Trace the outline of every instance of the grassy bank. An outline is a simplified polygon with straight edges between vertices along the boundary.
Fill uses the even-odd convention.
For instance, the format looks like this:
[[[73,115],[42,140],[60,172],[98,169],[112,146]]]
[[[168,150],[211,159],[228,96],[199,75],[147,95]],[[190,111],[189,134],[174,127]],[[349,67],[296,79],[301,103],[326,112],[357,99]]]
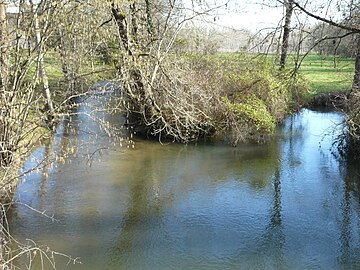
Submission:
[[[301,66],[300,71],[309,84],[309,92],[306,98],[311,98],[322,93],[345,91],[350,90],[354,74],[354,58],[349,58],[337,56],[324,56],[316,54],[309,54],[304,59]],[[265,58],[270,60],[270,62],[275,62],[275,55],[261,55],[247,54],[247,59]],[[287,63],[287,67],[289,70],[293,68],[295,59],[295,55],[289,55]],[[220,58],[236,58],[238,54],[236,53],[219,53]]]
[[[336,57],[334,62],[334,56],[322,56],[313,54],[307,56],[304,60],[301,67],[301,72],[308,81],[310,88],[309,98],[313,97],[321,93],[324,93],[338,91],[348,91],[351,87],[352,81],[354,74],[354,59],[348,58]],[[291,56],[289,59],[289,66],[291,63]]]
[[[264,142],[271,138],[277,124],[291,111],[294,104],[305,88],[301,79],[291,77],[278,69],[269,59],[250,54],[238,53],[201,54],[197,53],[180,54],[172,54],[170,59],[162,62],[162,69],[163,73],[159,73],[151,87],[143,87],[135,94],[129,93],[135,111],[141,109],[139,105],[143,100],[137,96],[151,96],[153,100],[147,104],[148,108],[140,115],[141,119],[137,121],[145,124],[136,133],[150,134],[156,137],[166,137],[185,143],[209,137],[224,140],[230,144],[235,145],[244,142]],[[142,74],[151,76],[153,65],[148,64],[136,68],[141,69]],[[144,82],[150,82],[152,77],[144,78]],[[123,89],[129,89],[124,84]],[[137,85],[133,81],[130,85]]]

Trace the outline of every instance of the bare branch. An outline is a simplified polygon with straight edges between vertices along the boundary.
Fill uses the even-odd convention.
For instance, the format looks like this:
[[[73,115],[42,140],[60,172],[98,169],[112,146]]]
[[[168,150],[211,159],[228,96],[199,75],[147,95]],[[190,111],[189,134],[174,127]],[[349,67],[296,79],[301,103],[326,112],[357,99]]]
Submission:
[[[315,14],[314,14],[306,9],[296,2],[294,0],[294,5],[298,8],[303,12],[309,16],[313,18],[331,25],[342,29],[356,33],[360,33],[360,28],[356,27],[354,27],[339,23],[336,22],[322,17]]]

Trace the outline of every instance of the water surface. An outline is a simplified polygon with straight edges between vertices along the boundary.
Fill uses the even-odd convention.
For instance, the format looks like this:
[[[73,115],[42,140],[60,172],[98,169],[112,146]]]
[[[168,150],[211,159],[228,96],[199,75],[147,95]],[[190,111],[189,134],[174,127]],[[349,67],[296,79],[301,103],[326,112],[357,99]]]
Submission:
[[[338,161],[331,152],[335,123],[340,123],[342,115],[334,112],[326,113],[303,110],[297,114],[288,118],[280,129],[278,139],[271,143],[262,146],[246,145],[236,148],[223,145],[162,145],[157,142],[136,140],[135,147],[121,147],[110,142],[101,136],[97,137],[96,143],[89,146],[86,140],[93,140],[86,128],[97,128],[87,117],[72,119],[81,139],[71,146],[82,148],[86,145],[93,150],[104,147],[111,149],[100,156],[95,152],[91,159],[91,166],[85,162],[81,154],[62,160],[53,167],[26,177],[26,182],[20,185],[17,195],[18,202],[9,221],[14,235],[20,239],[31,238],[39,244],[45,244],[56,250],[81,259],[82,264],[66,266],[66,261],[59,259],[58,269],[360,269],[360,217],[359,166]],[[39,148],[33,155],[39,156],[46,151],[58,151],[71,144],[75,137],[67,134],[62,127],[51,146]],[[58,221],[52,221],[27,208],[24,204],[53,215]],[[29,160],[26,166],[30,166],[34,161]]]

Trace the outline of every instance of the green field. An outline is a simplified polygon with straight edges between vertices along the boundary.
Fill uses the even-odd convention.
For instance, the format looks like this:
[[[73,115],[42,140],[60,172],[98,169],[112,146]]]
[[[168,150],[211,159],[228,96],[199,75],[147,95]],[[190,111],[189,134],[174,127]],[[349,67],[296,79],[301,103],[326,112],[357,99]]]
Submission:
[[[305,57],[302,63],[300,70],[301,74],[305,77],[309,84],[310,89],[309,98],[321,93],[342,91],[346,91],[351,89],[352,82],[354,74],[354,58],[348,58],[336,56],[334,61],[334,56],[323,56],[316,54],[310,54]],[[295,55],[289,55],[287,62],[287,69],[290,70],[294,67],[294,63]],[[222,57],[233,57],[239,54],[223,53],[218,55]],[[261,55],[257,57],[263,57],[274,60],[275,55],[270,54],[268,55]],[[240,54],[242,58],[246,58],[244,54]],[[255,56],[253,55],[249,55],[250,58]]]
[[[304,76],[309,82],[311,90],[311,96],[322,93],[326,92],[339,91],[345,91],[351,88],[352,81],[354,74],[354,59],[348,58],[335,57],[336,65],[334,68],[334,57],[330,56],[325,57],[313,54],[314,55],[308,55],[304,60],[301,67],[301,72]],[[290,64],[292,59],[290,55],[289,59],[288,64]]]
[[[115,75],[115,69],[113,66],[100,63],[97,59],[93,61],[93,68],[88,58],[82,60],[79,71],[77,72],[78,78],[84,82],[86,80],[90,84],[95,83],[96,81],[113,78]],[[44,54],[44,63],[50,87],[56,89],[64,80],[64,73],[63,75],[61,60],[58,52],[49,51]],[[34,63],[31,67],[28,77],[29,81],[32,78],[35,68],[36,63]],[[71,66],[71,62],[67,64]]]

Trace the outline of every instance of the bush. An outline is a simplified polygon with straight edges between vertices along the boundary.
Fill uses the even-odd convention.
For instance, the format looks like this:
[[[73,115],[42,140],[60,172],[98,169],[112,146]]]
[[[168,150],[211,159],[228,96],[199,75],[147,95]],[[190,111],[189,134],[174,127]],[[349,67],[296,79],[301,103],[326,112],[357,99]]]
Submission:
[[[289,87],[290,79],[285,79],[284,75],[266,59],[256,58],[244,54],[210,55],[191,54],[189,55],[174,55],[166,61],[162,62],[155,81],[151,79],[151,65],[142,63],[142,68],[149,67],[149,71],[142,69],[137,71],[142,77],[142,82],[152,82],[151,85],[146,84],[140,84],[145,93],[139,94],[131,93],[133,111],[140,112],[137,127],[138,132],[140,125],[143,132],[161,137],[168,136],[178,141],[187,142],[210,136],[225,139],[233,145],[246,141],[265,142],[273,133],[277,123],[281,121],[289,111],[289,107],[292,102],[292,92],[297,86]],[[138,106],[144,102],[146,106]]]
[[[352,92],[349,97],[347,112],[347,116],[344,122],[344,127],[343,131],[339,136],[336,142],[334,143],[337,147],[340,152],[341,156],[346,159],[351,160],[360,161],[360,93]]]
[[[217,133],[221,133],[221,137],[225,137],[231,144],[235,145],[241,142],[248,141],[265,142],[273,133],[277,123],[281,121],[290,110],[289,106],[292,104],[292,91],[296,90],[298,85],[289,87],[292,82],[289,77],[287,80],[284,75],[275,67],[266,59],[256,58],[243,54],[232,54],[209,57],[199,56],[191,56],[192,63],[192,67],[197,74],[198,82],[205,91],[212,93],[214,99],[218,99],[218,103],[211,113],[211,118],[214,119],[214,126]]]

